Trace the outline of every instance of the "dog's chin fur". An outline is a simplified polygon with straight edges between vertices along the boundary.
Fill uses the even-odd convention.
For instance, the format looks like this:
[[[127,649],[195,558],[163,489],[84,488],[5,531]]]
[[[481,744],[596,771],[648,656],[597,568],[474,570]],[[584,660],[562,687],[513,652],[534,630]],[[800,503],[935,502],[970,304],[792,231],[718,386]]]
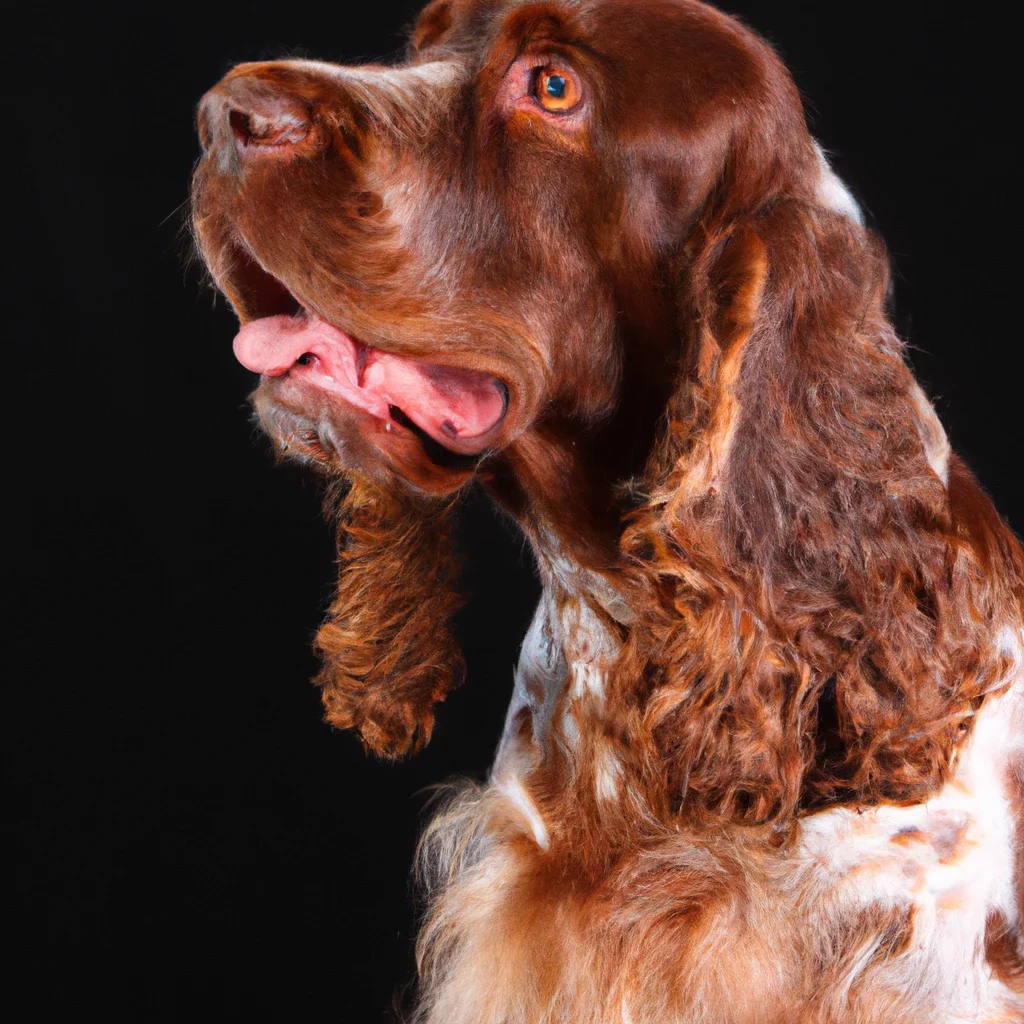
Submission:
[[[420,750],[430,738],[434,722],[434,705],[462,680],[462,656],[450,630],[450,620],[461,604],[457,592],[458,561],[450,531],[455,499],[435,500],[396,487],[386,489],[359,474],[350,474],[333,508],[338,523],[339,577],[337,593],[314,644],[323,664],[315,682],[320,686],[328,723],[340,729],[356,729],[368,749],[389,759]]]

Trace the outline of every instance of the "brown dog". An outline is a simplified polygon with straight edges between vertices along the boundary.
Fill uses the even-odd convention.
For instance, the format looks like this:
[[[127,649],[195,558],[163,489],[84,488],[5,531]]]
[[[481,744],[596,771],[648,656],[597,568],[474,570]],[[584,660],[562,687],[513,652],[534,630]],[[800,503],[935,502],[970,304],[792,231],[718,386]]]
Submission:
[[[395,757],[428,741],[436,704],[459,678],[461,662],[446,625],[458,602],[447,526],[454,495],[474,475],[518,521],[534,547],[545,590],[516,672],[516,692],[489,785],[461,790],[429,828],[422,859],[433,902],[420,939],[420,1020],[434,1024],[854,1024],[1024,1021],[1024,554],[961,462],[911,373],[886,312],[888,256],[808,133],[796,87],[772,50],[734,20],[695,0],[435,0],[417,21],[406,65],[351,68],[302,60],[239,65],[202,100],[198,121],[205,154],[194,180],[194,223],[204,259],[242,321],[234,351],[262,380],[253,400],[263,425],[283,450],[343,480],[339,594],[318,637],[327,720],[359,731],[370,750]]]

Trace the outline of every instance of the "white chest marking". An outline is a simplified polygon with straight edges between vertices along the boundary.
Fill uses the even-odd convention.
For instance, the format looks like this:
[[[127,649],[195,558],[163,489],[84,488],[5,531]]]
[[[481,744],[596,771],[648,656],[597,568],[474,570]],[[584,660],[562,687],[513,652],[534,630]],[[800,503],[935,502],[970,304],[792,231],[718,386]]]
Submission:
[[[884,806],[862,811],[842,808],[812,816],[802,823],[797,867],[789,881],[792,898],[834,906],[837,913],[875,906],[912,909],[913,946],[890,970],[906,976],[896,980],[928,991],[936,1002],[949,1007],[950,1020],[977,1019],[971,1015],[1013,997],[991,975],[983,956],[986,921],[990,913],[999,912],[1012,924],[1018,917],[1013,875],[1015,828],[1007,786],[1010,759],[1021,755],[1024,708],[1024,676],[1018,656],[1013,686],[1006,694],[990,699],[981,712],[953,779],[929,802],[908,807]],[[1004,630],[1006,641],[1019,651],[1020,641]]]

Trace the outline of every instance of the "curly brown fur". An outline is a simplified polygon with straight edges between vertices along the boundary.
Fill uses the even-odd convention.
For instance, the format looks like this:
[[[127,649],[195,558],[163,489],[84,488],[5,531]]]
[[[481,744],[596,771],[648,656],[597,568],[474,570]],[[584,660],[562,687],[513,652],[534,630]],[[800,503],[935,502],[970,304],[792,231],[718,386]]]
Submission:
[[[341,505],[339,594],[317,639],[327,718],[387,757],[423,747],[437,703],[461,675],[449,623],[458,601],[449,529],[455,495],[474,475],[524,530],[536,554],[544,592],[521,654],[510,712],[489,783],[459,794],[431,823],[421,852],[430,903],[418,947],[423,1024],[918,1024],[1020,1021],[1024,907],[1024,552],[949,444],[888,317],[889,257],[809,134],[797,88],[773,50],[735,20],[696,0],[433,0],[414,29],[407,63],[346,69],[304,60],[240,65],[203,99],[198,126],[207,151],[194,179],[195,230],[214,278],[240,314],[242,361],[264,375],[254,400],[266,430],[293,453],[353,482]],[[430,419],[469,379],[503,386],[507,403],[486,433],[459,440]],[[560,105],[538,87],[555,73],[577,101]],[[427,402],[401,378],[443,383]],[[395,383],[409,409],[372,390]],[[365,365],[389,370],[366,385]]]
[[[668,426],[640,485],[650,497],[631,516],[622,541],[641,626],[628,639],[617,674],[625,696],[644,678],[643,717],[659,755],[654,770],[668,781],[670,803],[685,814],[700,810],[751,823],[779,820],[837,801],[921,800],[941,787],[983,697],[1004,683],[1010,663],[994,642],[1007,593],[986,574],[985,553],[957,535],[953,498],[928,462],[913,380],[885,311],[889,264],[881,246],[845,219],[802,204],[781,202],[754,219],[698,231],[699,249],[684,270],[684,322],[691,324],[686,368],[668,410]],[[975,488],[961,463],[951,469],[961,489]]]
[[[369,750],[391,758],[420,750],[429,740],[434,725],[434,705],[462,680],[463,661],[447,623],[460,603],[456,591],[458,565],[449,536],[453,502],[416,500],[411,496],[383,489],[355,474],[338,511],[339,585],[326,620],[316,636],[315,648],[324,663],[315,681],[321,689],[328,722],[337,728],[356,728]]]

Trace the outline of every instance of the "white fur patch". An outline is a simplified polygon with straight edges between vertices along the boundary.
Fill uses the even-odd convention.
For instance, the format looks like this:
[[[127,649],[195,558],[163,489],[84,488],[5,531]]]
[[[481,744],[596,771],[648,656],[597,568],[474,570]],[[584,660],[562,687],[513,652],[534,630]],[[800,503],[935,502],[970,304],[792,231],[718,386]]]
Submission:
[[[1014,820],[1005,781],[1010,754],[1021,747],[1019,716],[1024,699],[1024,684],[1018,663],[1011,691],[990,699],[982,709],[953,779],[931,801],[913,806],[883,806],[859,811],[842,807],[809,817],[802,823],[797,872],[790,881],[793,891],[836,905],[834,913],[874,906],[912,909],[913,944],[908,951],[886,968],[886,981],[904,991],[918,991],[949,1010],[949,1021],[980,1020],[979,1014],[998,1011],[1013,996],[991,976],[983,954],[988,914],[998,910],[1011,923],[1017,919],[1014,885]]]
[[[509,773],[494,782],[495,787],[510,801],[513,806],[524,818],[537,845],[542,850],[547,850],[550,842],[547,828],[536,806],[521,782],[514,774]]]
[[[557,615],[550,591],[544,590],[534,616],[523,643],[514,678],[514,688],[495,764],[495,772],[501,770],[506,760],[514,756],[517,746],[517,724],[524,709],[528,710],[532,723],[532,736],[535,745],[540,745],[549,731],[556,703],[568,675],[568,668],[564,657]]]
[[[569,692],[575,700],[590,695],[601,707],[605,694],[605,678],[609,663],[614,654],[614,643],[606,628],[588,604],[583,600],[568,602],[561,613],[561,629],[569,663],[569,669],[572,685]]]
[[[864,222],[862,210],[847,186],[834,171],[820,145],[814,142],[815,150],[819,160],[820,172],[818,187],[818,198],[823,206],[850,218],[863,227]]]
[[[595,776],[595,786],[597,799],[612,802],[619,798],[622,773],[621,766],[610,749],[606,745],[598,750]]]
[[[928,399],[921,387],[915,381],[911,394],[918,413],[918,425],[929,466],[944,484],[948,484],[949,461],[951,454],[951,448],[945,431],[932,404]]]

